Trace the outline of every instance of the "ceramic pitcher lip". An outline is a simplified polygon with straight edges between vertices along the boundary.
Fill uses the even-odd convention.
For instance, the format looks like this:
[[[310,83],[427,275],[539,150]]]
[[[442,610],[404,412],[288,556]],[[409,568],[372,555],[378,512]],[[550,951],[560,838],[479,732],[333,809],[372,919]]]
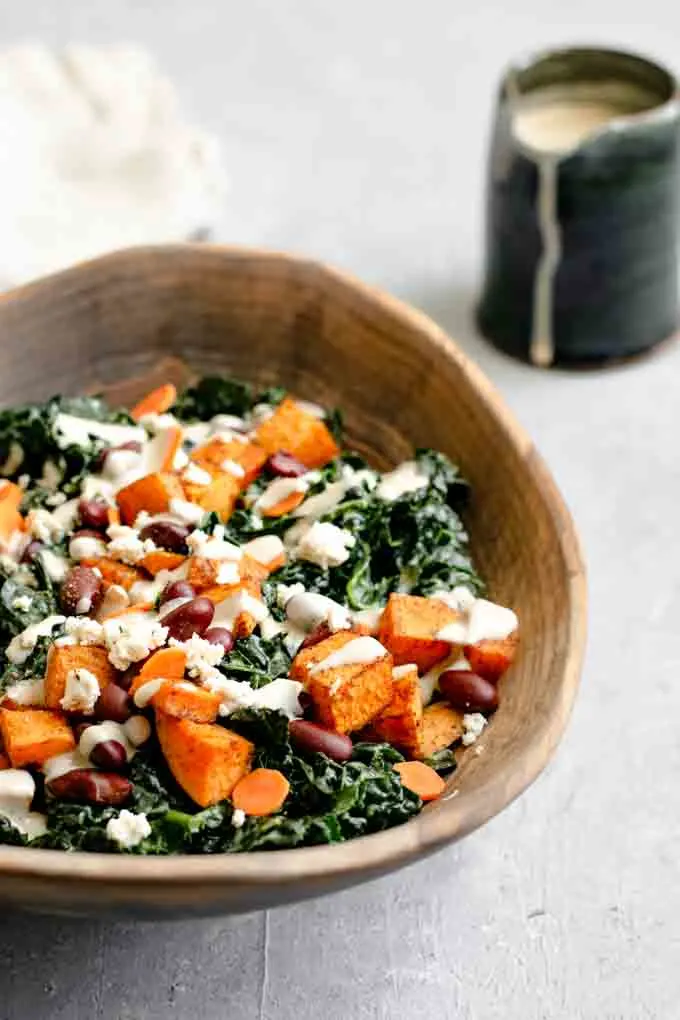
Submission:
[[[657,61],[640,54],[616,48],[579,45],[531,51],[508,65],[501,81],[501,96],[511,106],[538,88],[562,83],[584,81],[597,81],[603,70],[607,69],[608,77],[660,90],[658,101],[635,113],[620,114],[592,132],[577,148],[581,149],[593,144],[606,135],[629,128],[642,127],[678,117],[680,113],[680,81],[672,72]],[[546,71],[545,79],[528,83],[528,87],[522,88],[522,79],[541,72],[544,67]],[[521,139],[515,138],[517,146],[531,152],[533,148]],[[584,63],[578,67],[578,74],[573,74],[577,60]],[[595,69],[600,75],[592,76]],[[635,70],[639,76],[632,77]]]
[[[678,246],[680,222],[680,85],[675,75],[656,60],[621,49],[600,46],[574,45],[529,52],[509,64],[501,78],[488,179],[485,282],[477,314],[481,330],[498,348],[535,365],[601,363],[643,352],[675,333],[678,322]],[[546,145],[517,127],[533,93],[537,109],[573,102],[610,105],[612,113],[599,124],[595,115],[591,129],[561,146]]]

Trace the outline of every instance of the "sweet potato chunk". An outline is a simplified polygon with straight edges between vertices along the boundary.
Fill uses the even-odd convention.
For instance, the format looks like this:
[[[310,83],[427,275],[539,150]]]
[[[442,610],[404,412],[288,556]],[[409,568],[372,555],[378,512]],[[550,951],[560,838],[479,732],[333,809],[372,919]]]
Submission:
[[[240,493],[240,480],[226,472],[213,473],[211,482],[206,485],[201,485],[187,481],[183,482],[187,499],[208,511],[217,513],[224,522],[230,517]]]
[[[147,553],[140,562],[140,566],[154,576],[163,570],[171,571],[177,569],[185,561],[185,556],[179,553],[175,553],[162,549],[158,549],[151,553]]]
[[[181,681],[164,685],[151,700],[155,708],[174,718],[186,718],[198,723],[214,722],[217,716],[221,699],[220,695],[197,686],[189,682]]]
[[[293,662],[290,674],[291,678],[301,681],[314,703],[316,716],[322,724],[343,733],[361,729],[374,719],[388,704],[392,695],[392,659],[386,649],[384,656],[372,662],[333,666],[322,669],[314,669],[331,655],[353,641],[358,640],[366,641],[371,639],[346,631],[340,631],[318,643],[299,652]]]
[[[109,662],[107,649],[96,646],[65,646],[53,645],[48,653],[47,668],[44,686],[46,707],[57,710],[61,708],[61,700],[64,696],[68,674],[71,670],[85,668],[95,675],[101,688],[116,680],[117,672],[113,665]]]
[[[309,468],[317,468],[325,465],[339,454],[339,449],[333,437],[324,422],[302,408],[292,398],[286,398],[278,407],[272,416],[260,425],[256,435],[257,441],[270,455],[282,450],[290,453]]]
[[[170,680],[182,680],[186,669],[187,659],[186,652],[181,648],[172,646],[158,649],[146,660],[130,686],[130,695],[134,696],[140,688],[150,681],[159,678]]]
[[[11,765],[10,761],[6,754],[0,752],[0,771],[8,769],[12,766]]]
[[[147,580],[147,576],[140,570],[134,567],[112,559],[103,558],[85,560],[82,564],[97,569],[101,574],[105,588],[114,585],[119,585],[128,592],[136,582],[142,580]]]
[[[516,653],[519,639],[518,634],[515,633],[502,640],[482,640],[478,644],[465,646],[465,656],[474,672],[493,683],[497,682],[503,674],[507,671],[514,660]]]
[[[236,784],[250,769],[254,747],[250,742],[222,726],[210,723],[197,723],[187,718],[178,719],[157,710],[156,725],[159,742],[169,767],[178,783],[193,800],[202,807],[210,806],[228,797]]]
[[[459,615],[442,601],[404,594],[391,594],[381,620],[378,638],[392,654],[395,665],[415,663],[422,674],[451,652],[450,642],[440,640],[435,636],[442,628],[459,620]]]
[[[121,515],[124,524],[132,525],[138,514],[143,510],[152,515],[168,511],[170,499],[175,498],[184,499],[184,490],[178,478],[174,474],[157,472],[147,475],[131,483],[120,490],[117,494],[116,498]]]
[[[209,588],[218,587],[223,593],[221,601],[231,593],[244,586],[249,590],[256,590],[259,582],[268,576],[268,571],[266,567],[244,553],[240,560],[232,562],[238,569],[239,579],[232,583],[220,583],[218,579],[221,566],[231,563],[231,561],[208,559],[198,556],[189,559],[187,580],[197,592],[201,592]]]
[[[267,459],[267,452],[260,446],[254,443],[244,443],[237,440],[228,441],[217,436],[207,443],[195,449],[191,455],[191,459],[209,471],[222,471],[227,470],[222,467],[224,460],[232,461],[240,466],[244,472],[243,476],[234,475],[241,489],[246,488],[259,474]]]
[[[373,721],[370,728],[371,734],[397,747],[411,758],[422,758],[423,742],[423,713],[422,698],[416,665],[397,668],[393,673],[392,697],[389,703]]]
[[[29,709],[11,710],[0,707],[0,730],[6,753],[13,767],[17,768],[29,765],[40,765],[53,756],[73,750],[77,744],[72,731],[63,714],[55,711],[43,709]]]
[[[437,702],[425,707],[423,714],[423,737],[421,757],[426,758],[438,751],[448,747],[456,741],[460,739],[464,732],[463,719],[463,714],[455,710],[443,702]]]

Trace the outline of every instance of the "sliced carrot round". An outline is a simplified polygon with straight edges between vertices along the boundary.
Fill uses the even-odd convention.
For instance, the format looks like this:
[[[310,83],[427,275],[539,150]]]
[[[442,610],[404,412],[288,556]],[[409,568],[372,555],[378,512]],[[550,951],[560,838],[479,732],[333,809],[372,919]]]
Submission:
[[[305,500],[305,492],[293,491],[278,503],[273,506],[261,511],[262,517],[279,517],[291,512],[299,506]]]
[[[263,768],[258,768],[247,775],[237,783],[232,793],[233,808],[243,810],[247,815],[258,816],[264,816],[272,814],[279,810],[288,796],[290,788],[289,782],[280,771]]]
[[[166,383],[150,392],[145,397],[134,406],[130,413],[133,420],[137,421],[146,415],[155,413],[159,414],[168,411],[173,405],[177,398],[177,391],[175,386],[170,383]]]
[[[425,801],[431,801],[437,799],[443,792],[446,786],[445,782],[433,768],[420,761],[406,761],[394,765],[394,769],[399,773],[402,784]]]

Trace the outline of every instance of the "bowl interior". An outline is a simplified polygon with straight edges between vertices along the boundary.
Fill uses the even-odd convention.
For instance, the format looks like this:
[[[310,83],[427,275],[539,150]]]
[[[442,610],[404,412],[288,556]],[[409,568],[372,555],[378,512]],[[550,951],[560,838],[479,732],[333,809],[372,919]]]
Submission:
[[[474,487],[468,520],[475,557],[495,599],[517,609],[523,638],[518,661],[502,684],[501,708],[479,742],[482,753],[467,753],[445,797],[403,828],[338,846],[277,852],[275,871],[269,854],[211,858],[150,859],[94,855],[65,856],[54,852],[0,849],[0,897],[14,901],[82,911],[92,907],[92,882],[98,886],[98,908],[165,912],[243,909],[320,892],[384,871],[467,833],[509,803],[543,768],[563,731],[577,685],[584,640],[585,586],[578,545],[569,516],[538,454],[482,376],[431,321],[391,299],[317,264],[278,255],[194,246],[120,252],[14,292],[0,302],[0,404],[5,405],[61,394],[105,389],[111,399],[128,403],[153,383],[170,379],[182,384],[194,374],[224,371],[262,384],[282,383],[302,397],[343,408],[350,441],[380,466],[404,460],[417,445],[439,448],[457,461]]]

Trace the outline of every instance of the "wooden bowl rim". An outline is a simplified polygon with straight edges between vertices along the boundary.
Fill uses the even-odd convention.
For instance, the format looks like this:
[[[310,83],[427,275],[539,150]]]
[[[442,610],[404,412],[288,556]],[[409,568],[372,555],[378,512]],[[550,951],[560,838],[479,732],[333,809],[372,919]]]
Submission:
[[[3,303],[39,295],[46,284],[67,283],[90,268],[111,268],[135,258],[168,257],[189,251],[202,255],[212,253],[246,261],[289,264],[353,290],[384,313],[428,338],[436,355],[454,361],[509,440],[520,451],[553,522],[568,575],[569,608],[567,649],[556,708],[532,734],[513,760],[484,783],[464,792],[453,791],[406,823],[386,831],[337,844],[239,854],[187,855],[152,857],[9,847],[0,847],[0,875],[43,880],[76,880],[114,888],[137,887],[142,903],[144,886],[177,891],[207,883],[284,888],[304,879],[334,879],[343,885],[403,866],[476,829],[506,807],[532,783],[548,763],[566,727],[578,687],[586,640],[587,594],[585,566],[573,520],[548,469],[527,433],[518,423],[491,382],[443,330],[423,312],[341,270],[298,254],[255,248],[197,243],[147,246],[112,252],[2,294]]]

